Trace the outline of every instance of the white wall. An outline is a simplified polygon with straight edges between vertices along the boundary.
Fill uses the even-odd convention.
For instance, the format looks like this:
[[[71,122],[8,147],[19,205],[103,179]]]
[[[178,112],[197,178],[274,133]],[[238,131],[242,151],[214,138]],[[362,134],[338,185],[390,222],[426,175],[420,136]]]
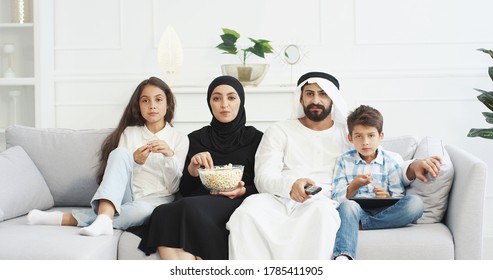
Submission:
[[[270,39],[277,50],[288,44],[300,44],[305,55],[303,60],[292,68],[283,63],[278,54],[266,56],[271,68],[255,98],[248,109],[248,116],[256,120],[255,124],[263,128],[277,119],[284,118],[286,101],[281,95],[268,92],[286,92],[278,87],[291,83],[291,70],[295,79],[305,71],[322,70],[335,74],[340,80],[345,97],[351,107],[364,103],[377,107],[385,116],[385,131],[387,136],[407,134],[421,136],[430,135],[444,139],[445,143],[460,146],[484,160],[490,166],[486,205],[485,230],[485,257],[493,259],[493,141],[480,138],[467,138],[466,134],[471,127],[488,127],[480,112],[487,109],[475,98],[478,94],[472,88],[491,89],[493,85],[486,72],[487,67],[493,65],[493,60],[475,49],[480,48],[493,49],[493,29],[490,22],[493,1],[489,0],[372,0],[304,0],[194,1],[190,0],[170,1],[144,0],[54,0],[54,81],[55,95],[49,103],[55,104],[53,121],[44,122],[45,126],[80,128],[114,127],[121,115],[122,109],[136,85],[150,75],[162,76],[157,63],[156,50],[161,34],[168,24],[172,25],[182,40],[184,51],[184,63],[182,72],[173,77],[164,77],[176,89],[178,102],[176,126],[188,132],[210,121],[210,115],[206,109],[197,111],[191,108],[206,108],[204,97],[206,85],[220,73],[220,64],[239,62],[236,57],[221,54],[215,47],[220,41],[221,27],[233,28],[245,37]],[[279,113],[268,112],[270,118],[262,119],[266,111],[264,104],[278,105]]]

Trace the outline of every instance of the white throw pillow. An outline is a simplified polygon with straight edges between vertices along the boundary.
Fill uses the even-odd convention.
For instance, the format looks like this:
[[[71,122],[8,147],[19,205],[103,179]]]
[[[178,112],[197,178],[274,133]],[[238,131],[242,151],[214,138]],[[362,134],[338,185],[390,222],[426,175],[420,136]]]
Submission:
[[[447,209],[449,193],[453,182],[454,174],[454,168],[447,152],[445,149],[441,140],[433,137],[425,137],[419,144],[413,159],[422,159],[431,156],[439,155],[442,159],[442,163],[439,176],[433,179],[428,176],[429,182],[425,183],[418,179],[414,180],[411,184],[410,188],[407,190],[407,194],[416,194],[423,200],[424,206],[424,212],[422,217],[416,222],[421,223],[432,223],[441,222]]]
[[[0,154],[0,221],[17,217],[26,214],[33,209],[39,209],[44,210],[50,208],[54,205],[54,200],[43,177],[27,153],[19,146],[13,146]]]

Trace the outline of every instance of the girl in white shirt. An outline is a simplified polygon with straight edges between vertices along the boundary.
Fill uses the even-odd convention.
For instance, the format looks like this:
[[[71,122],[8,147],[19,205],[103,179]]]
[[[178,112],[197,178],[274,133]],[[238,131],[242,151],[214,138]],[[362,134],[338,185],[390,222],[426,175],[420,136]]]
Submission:
[[[171,124],[174,116],[175,98],[168,85],[159,78],[152,77],[143,81],[138,85],[130,99],[117,128],[103,142],[101,152],[101,162],[97,175],[100,186],[92,198],[91,209],[75,210],[71,213],[53,212],[48,212],[33,210],[28,214],[28,224],[37,224],[64,225],[82,227],[80,234],[90,236],[113,235],[113,228],[125,230],[130,227],[142,225],[149,217],[156,206],[173,201],[174,195],[177,191],[189,145],[188,137],[175,129]]]

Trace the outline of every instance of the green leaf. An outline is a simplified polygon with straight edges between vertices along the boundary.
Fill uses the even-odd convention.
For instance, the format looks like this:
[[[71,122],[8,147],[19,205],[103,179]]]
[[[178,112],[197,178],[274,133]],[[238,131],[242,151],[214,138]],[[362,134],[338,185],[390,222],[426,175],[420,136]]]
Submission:
[[[493,52],[492,50],[488,50],[483,48],[481,48],[477,49],[477,50],[490,55],[491,57],[492,59],[493,57]]]
[[[238,39],[240,36],[236,31],[229,29],[225,28],[221,29],[223,30],[224,34],[220,35],[221,38],[223,42],[215,47],[223,51],[223,53],[228,54],[232,54],[234,55],[238,53],[237,46],[236,48],[236,43]]]
[[[488,73],[492,81],[493,81],[493,67],[489,67],[488,69]]]
[[[475,90],[481,93],[486,93],[488,92],[481,89],[474,88],[474,90]]]
[[[493,111],[493,92],[483,92],[483,93],[478,96],[477,95],[478,100],[482,102],[486,107],[492,111]]]
[[[245,50],[248,51],[262,58],[266,58],[265,57],[262,47],[257,45],[258,44],[254,45],[254,46],[247,49]]]
[[[224,34],[228,34],[233,36],[237,38],[237,39],[240,38],[240,34],[234,30],[226,28],[222,28]]]
[[[237,49],[233,44],[233,46],[223,43],[220,44],[215,47],[217,48],[224,51],[223,53],[232,54],[236,54],[238,53]]]
[[[271,45],[270,47],[270,44],[263,44],[261,45],[262,47],[264,52],[267,53],[273,53],[273,49]]]
[[[220,36],[224,43],[224,44],[228,45],[233,46],[235,45],[238,39],[238,38],[233,35],[229,34],[224,34]]]
[[[480,137],[488,139],[493,139],[493,128],[484,129],[480,129],[472,128],[469,132],[467,136],[470,137]]]
[[[482,113],[486,120],[486,122],[493,124],[493,113],[489,112],[484,112]]]
[[[226,32],[220,36],[223,41],[224,42],[220,44],[215,47],[217,48],[224,51],[223,53],[230,54],[237,54],[238,52],[236,45],[236,41],[239,39],[234,34],[230,32],[232,30],[224,29],[222,30]]]
[[[263,50],[260,52],[265,53],[273,53],[273,47],[269,44],[270,42],[269,40],[261,39],[256,39],[250,38],[248,39],[254,43],[254,48],[258,50]]]
[[[283,53],[284,57],[288,59],[290,59],[289,53],[285,50]]]

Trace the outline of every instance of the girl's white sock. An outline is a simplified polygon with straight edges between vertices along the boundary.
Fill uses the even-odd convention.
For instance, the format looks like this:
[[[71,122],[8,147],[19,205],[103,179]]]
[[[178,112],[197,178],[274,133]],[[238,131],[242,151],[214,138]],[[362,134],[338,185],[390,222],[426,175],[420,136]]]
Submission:
[[[82,228],[80,231],[80,235],[92,236],[109,235],[113,235],[113,227],[112,220],[109,216],[103,214],[99,215],[98,215],[96,219],[90,226]]]
[[[48,212],[46,211],[42,211],[35,209],[29,212],[27,216],[27,223],[31,225],[61,225],[62,223],[63,213],[59,211]]]

